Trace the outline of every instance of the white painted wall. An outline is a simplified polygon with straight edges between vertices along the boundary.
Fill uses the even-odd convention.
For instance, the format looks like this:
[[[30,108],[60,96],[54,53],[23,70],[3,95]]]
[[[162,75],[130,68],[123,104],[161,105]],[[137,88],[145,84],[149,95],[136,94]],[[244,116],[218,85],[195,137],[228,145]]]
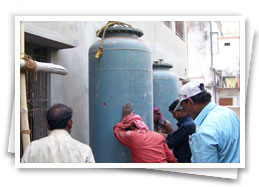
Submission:
[[[211,69],[211,50],[210,29],[210,22],[205,22],[193,21],[191,22],[187,22],[187,31],[188,53],[188,79],[192,81],[196,81],[204,83],[207,89],[211,94],[213,99],[214,97],[213,84],[213,73]]]
[[[215,23],[216,22],[212,22],[212,31],[214,32],[218,32],[218,39],[214,38],[214,42],[217,39],[218,47],[218,53],[217,53],[213,55],[214,65],[217,70],[222,70],[224,75],[229,75],[238,76],[240,71],[240,41],[239,37],[240,33],[240,28],[239,30],[240,25],[239,22],[235,22],[224,21],[226,22],[221,22],[221,30],[219,29]],[[225,43],[230,43],[230,46],[225,46]]]
[[[240,45],[240,39],[238,38],[220,38],[222,39],[218,39],[219,49],[219,53],[214,55],[215,68],[219,70],[223,70],[223,74],[225,75],[229,75],[238,76],[240,71],[240,53],[239,49]],[[225,46],[225,43],[230,43],[230,46]]]
[[[187,74],[187,66],[188,62],[187,53],[187,43],[181,39],[175,34],[174,23],[172,25],[172,29],[168,28],[164,23],[159,21],[160,22],[126,22],[137,28],[141,29],[144,33],[144,34],[140,39],[142,40],[151,48],[152,52],[152,58],[153,60],[164,59],[164,62],[169,63],[173,65],[173,67],[171,70],[178,74],[180,78],[186,78]]]
[[[218,52],[214,54],[213,55],[214,67],[218,70],[222,70],[223,77],[224,76],[234,76],[238,77],[240,74],[240,45],[239,32],[240,34],[239,25],[240,27],[239,22],[221,22],[221,32],[219,29],[216,25],[217,24],[213,23],[213,32],[218,32],[218,38],[214,38],[214,42],[216,40],[218,41],[213,43],[217,43]],[[240,89],[225,89],[227,90],[222,90],[218,92],[218,94],[217,98],[222,97],[229,97],[233,98],[233,104],[234,106],[238,106],[241,104],[239,103],[240,97]],[[228,43],[231,45],[226,45],[224,44]]]
[[[207,85],[211,85],[212,81],[210,71],[211,64],[210,37],[210,27],[209,22],[187,22],[187,27],[188,33],[187,31],[188,45],[188,65],[189,69],[188,74],[188,78],[193,79],[203,79],[205,84]]]

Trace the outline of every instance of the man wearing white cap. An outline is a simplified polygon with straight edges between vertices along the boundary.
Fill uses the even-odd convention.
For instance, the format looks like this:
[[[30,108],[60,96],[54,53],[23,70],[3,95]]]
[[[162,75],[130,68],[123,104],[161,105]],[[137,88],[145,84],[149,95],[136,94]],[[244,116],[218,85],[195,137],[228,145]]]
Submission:
[[[217,105],[211,101],[211,94],[204,89],[204,84],[195,82],[189,82],[182,86],[179,92],[180,102],[178,103],[183,106],[185,111],[193,118],[195,123],[197,127],[196,132],[189,139],[190,148],[192,153],[192,162],[197,163],[240,163],[240,122],[238,117],[235,112],[225,107]]]

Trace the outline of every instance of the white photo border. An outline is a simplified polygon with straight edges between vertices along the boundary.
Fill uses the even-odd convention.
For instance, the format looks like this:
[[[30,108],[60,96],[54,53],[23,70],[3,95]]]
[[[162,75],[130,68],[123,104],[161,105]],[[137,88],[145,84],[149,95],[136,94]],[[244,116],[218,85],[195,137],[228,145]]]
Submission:
[[[14,100],[15,106],[15,167],[18,168],[245,168],[245,98],[245,25],[245,18],[242,16],[15,16],[15,102]],[[126,21],[163,21],[167,20],[174,21],[236,21],[240,22],[240,163],[21,163],[20,160],[20,22],[23,21],[111,21],[109,20]]]

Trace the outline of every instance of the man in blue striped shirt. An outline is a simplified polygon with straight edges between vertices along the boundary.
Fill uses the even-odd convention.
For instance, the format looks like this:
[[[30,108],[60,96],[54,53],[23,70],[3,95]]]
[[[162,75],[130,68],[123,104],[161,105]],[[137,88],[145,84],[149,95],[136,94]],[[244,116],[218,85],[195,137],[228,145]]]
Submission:
[[[196,125],[197,126],[196,131],[189,139],[189,143],[192,154],[192,162],[197,163],[240,163],[240,121],[236,113],[226,107],[216,105],[215,103],[211,101],[211,94],[204,89],[204,85],[196,82],[189,82],[182,87],[179,92],[180,102],[179,103],[183,106],[185,111],[193,118]]]

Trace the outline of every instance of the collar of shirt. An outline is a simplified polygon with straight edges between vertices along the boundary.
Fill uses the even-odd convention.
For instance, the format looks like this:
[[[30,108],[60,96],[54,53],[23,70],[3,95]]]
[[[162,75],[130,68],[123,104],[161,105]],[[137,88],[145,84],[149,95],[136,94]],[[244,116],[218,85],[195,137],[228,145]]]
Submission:
[[[64,129],[54,129],[56,130],[52,130],[49,135],[52,136],[70,136],[70,134],[68,133],[69,132]]]
[[[177,126],[180,128],[185,122],[188,118],[190,116],[187,115],[186,114],[183,118],[178,121]]]
[[[201,125],[203,121],[211,110],[216,107],[216,104],[215,103],[211,101],[211,102],[207,104],[199,114],[194,121],[194,123],[197,125],[195,126],[199,126]]]

